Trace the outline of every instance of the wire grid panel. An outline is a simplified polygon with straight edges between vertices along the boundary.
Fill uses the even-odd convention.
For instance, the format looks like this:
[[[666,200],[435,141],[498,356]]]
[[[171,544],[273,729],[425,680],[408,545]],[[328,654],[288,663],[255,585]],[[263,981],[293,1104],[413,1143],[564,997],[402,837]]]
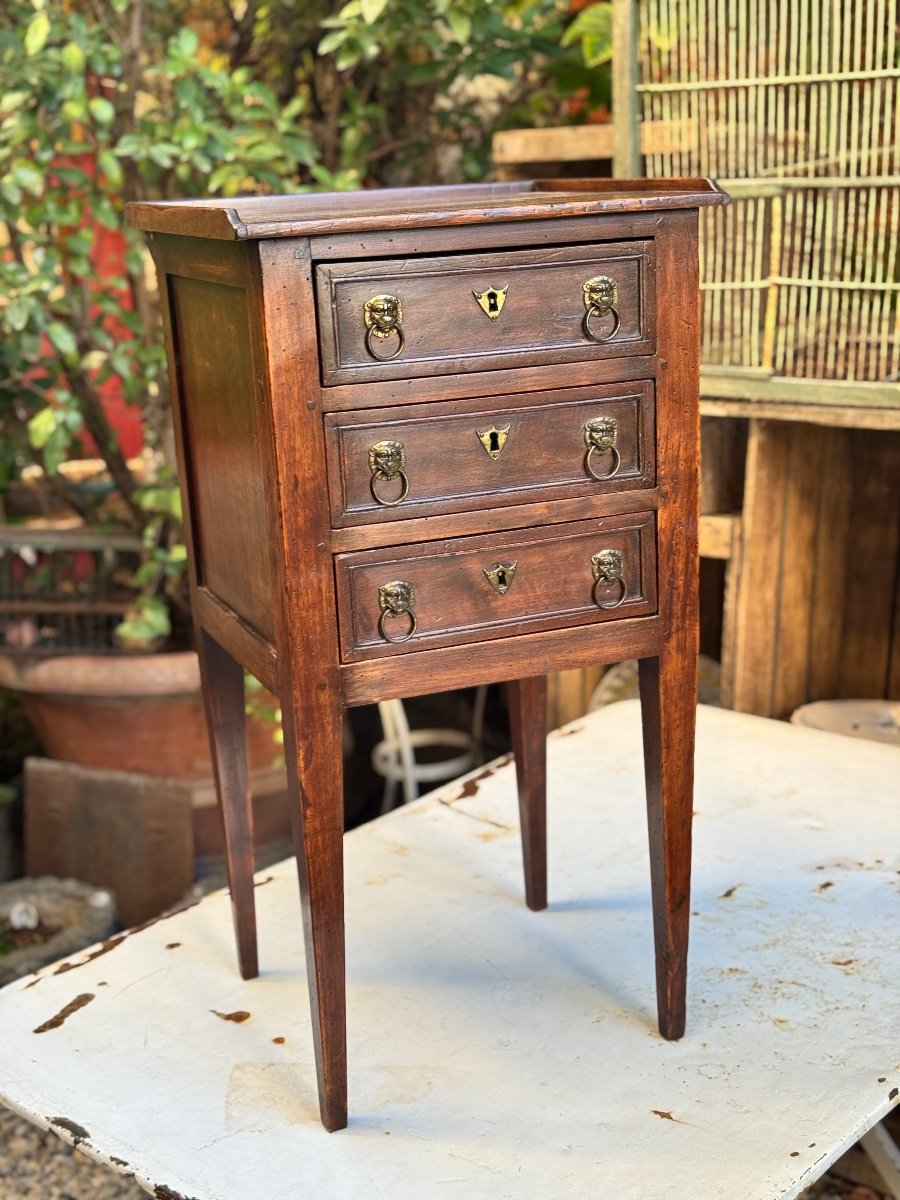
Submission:
[[[140,559],[141,540],[126,536],[93,534],[88,531],[42,531],[2,527],[0,531],[0,653],[32,655],[115,651],[114,631],[135,599],[133,576]]]
[[[898,61],[899,0],[665,0],[640,0],[639,83],[642,119],[677,123],[683,134],[644,160],[647,176],[712,174],[733,194],[732,207],[703,214],[704,363],[799,378],[884,382],[900,378],[900,322],[898,316],[900,217],[900,65]]]

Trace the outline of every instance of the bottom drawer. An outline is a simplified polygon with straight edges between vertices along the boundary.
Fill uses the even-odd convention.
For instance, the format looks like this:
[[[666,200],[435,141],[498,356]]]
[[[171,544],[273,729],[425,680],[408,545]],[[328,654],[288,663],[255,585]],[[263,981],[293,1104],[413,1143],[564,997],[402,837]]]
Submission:
[[[342,660],[347,661],[440,646],[650,614],[656,612],[655,514],[639,513],[448,540],[335,556]]]

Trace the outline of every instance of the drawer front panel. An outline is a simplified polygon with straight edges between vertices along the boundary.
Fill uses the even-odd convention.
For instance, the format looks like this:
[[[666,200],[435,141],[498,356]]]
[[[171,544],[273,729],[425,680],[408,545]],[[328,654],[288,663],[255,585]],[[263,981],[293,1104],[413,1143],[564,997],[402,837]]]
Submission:
[[[653,313],[653,242],[639,241],[501,253],[378,261],[362,264],[325,264],[317,267],[317,291],[324,385],[337,384],[653,353],[654,348]],[[584,283],[600,278],[599,290],[585,293]],[[388,296],[398,304],[373,302]]]
[[[656,611],[655,520],[650,512],[403,547],[338,555],[336,559],[341,655],[346,662],[432,647],[478,641],[489,638],[651,614]]]
[[[652,487],[655,479],[653,385],[648,381],[492,399],[410,406],[376,411],[326,415],[325,421],[332,517],[334,527],[475,509],[489,505],[523,503]],[[393,453],[393,462],[378,461],[377,454]]]

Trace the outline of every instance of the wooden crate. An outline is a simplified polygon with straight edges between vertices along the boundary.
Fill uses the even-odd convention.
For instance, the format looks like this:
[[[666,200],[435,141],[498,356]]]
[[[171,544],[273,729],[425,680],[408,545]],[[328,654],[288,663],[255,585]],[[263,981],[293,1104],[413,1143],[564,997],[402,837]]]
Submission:
[[[135,773],[93,768],[42,758],[27,758],[25,765],[25,865],[27,874],[76,878],[114,892],[120,920],[125,927],[142,923],[180,901],[194,882],[198,863],[207,871],[224,861],[220,822],[212,780],[167,779]],[[258,847],[288,837],[289,826],[284,771],[253,772],[250,779]]]
[[[729,708],[783,718],[799,705],[815,699],[900,697],[900,434],[757,419],[750,421],[740,547],[726,605],[723,657],[724,701]]]

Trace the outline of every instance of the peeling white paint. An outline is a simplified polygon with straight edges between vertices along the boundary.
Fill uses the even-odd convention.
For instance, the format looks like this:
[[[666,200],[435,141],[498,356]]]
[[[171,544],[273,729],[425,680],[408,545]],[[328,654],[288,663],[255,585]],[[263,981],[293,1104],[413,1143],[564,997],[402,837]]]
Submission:
[[[89,1134],[81,1149],[154,1187],[199,1200],[294,1200],[299,1193],[336,1200],[417,1200],[430,1195],[467,1200],[578,1200],[604,1195],[612,1179],[617,1200],[769,1200],[792,1197],[889,1109],[900,1082],[900,886],[900,815],[896,750],[716,710],[701,710],[688,1036],[665,1044],[655,1030],[652,944],[638,706],[628,701],[579,720],[570,736],[550,739],[550,910],[531,914],[523,905],[518,837],[514,768],[506,764],[467,791],[458,784],[349,835],[346,842],[351,1126],[330,1136],[318,1123],[296,880],[292,862],[270,869],[271,883],[257,890],[263,978],[243,983],[236,972],[228,898],[220,894],[126,938],[104,954],[62,974],[46,969],[37,988],[22,980],[0,992],[0,1099],[41,1125],[60,1117]],[[38,1037],[31,1031],[85,992],[95,999]],[[240,1022],[214,1016],[247,1012]]]

